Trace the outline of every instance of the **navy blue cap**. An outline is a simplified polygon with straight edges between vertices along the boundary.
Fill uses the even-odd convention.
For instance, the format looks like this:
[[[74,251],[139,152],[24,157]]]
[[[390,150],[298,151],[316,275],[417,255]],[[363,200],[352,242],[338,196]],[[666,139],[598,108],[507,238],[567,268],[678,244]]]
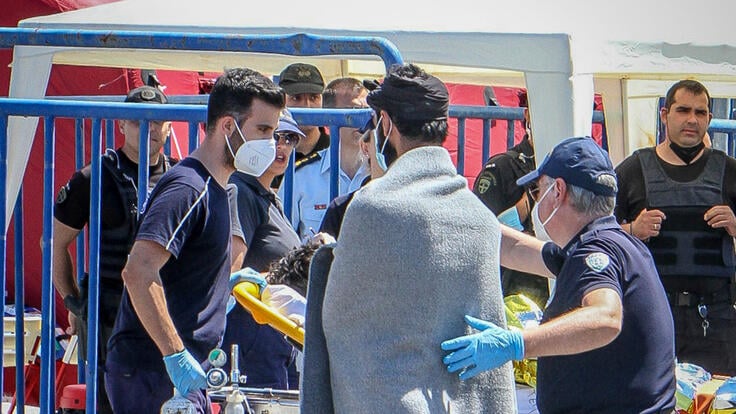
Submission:
[[[550,154],[546,156],[538,168],[523,176],[516,181],[517,185],[524,186],[544,175],[554,178],[561,178],[568,184],[588,190],[598,195],[609,196],[615,196],[617,192],[617,186],[612,187],[599,181],[600,177],[605,175],[616,176],[612,163],[607,153],[590,137],[575,137],[566,139],[555,146]]]

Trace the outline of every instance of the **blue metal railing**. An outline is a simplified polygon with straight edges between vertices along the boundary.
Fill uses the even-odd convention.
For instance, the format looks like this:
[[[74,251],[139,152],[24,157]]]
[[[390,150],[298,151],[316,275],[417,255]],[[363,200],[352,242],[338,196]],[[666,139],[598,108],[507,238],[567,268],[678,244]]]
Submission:
[[[404,61],[395,45],[383,38],[369,37],[320,36],[303,33],[284,35],[251,35],[224,33],[145,32],[127,31],[80,30],[0,28],[0,48],[9,48],[15,46],[39,46],[143,49],[167,50],[208,51],[218,52],[222,51],[276,54],[300,56],[351,55],[379,56],[387,67]]]

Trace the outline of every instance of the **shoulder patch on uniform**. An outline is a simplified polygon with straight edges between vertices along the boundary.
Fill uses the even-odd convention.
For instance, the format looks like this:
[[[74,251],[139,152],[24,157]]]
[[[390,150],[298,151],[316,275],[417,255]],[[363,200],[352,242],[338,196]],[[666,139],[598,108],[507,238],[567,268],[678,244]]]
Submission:
[[[600,252],[596,252],[588,255],[585,259],[585,263],[590,269],[594,271],[599,272],[605,269],[610,263],[610,258],[607,254]]]
[[[68,193],[67,194],[68,188],[68,182],[66,185],[62,186],[57,195],[56,201],[57,205],[62,203],[67,199]]]
[[[295,164],[294,168],[297,169],[315,162],[320,160],[321,159],[321,155],[317,152],[312,152],[304,158],[301,159],[296,161]]]
[[[478,182],[476,188],[479,194],[484,194],[491,186],[495,187],[497,184],[497,179],[491,172],[485,172],[478,178]]]

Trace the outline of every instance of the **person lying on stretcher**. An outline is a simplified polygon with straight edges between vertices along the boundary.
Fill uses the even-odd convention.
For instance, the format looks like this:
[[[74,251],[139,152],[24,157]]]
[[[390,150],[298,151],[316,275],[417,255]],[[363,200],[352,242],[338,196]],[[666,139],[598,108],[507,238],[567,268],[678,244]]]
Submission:
[[[277,313],[295,322],[299,327],[303,327],[306,304],[306,292],[309,267],[313,254],[323,242],[311,242],[292,250],[284,257],[278,261],[274,261],[271,265],[268,273],[262,274],[250,268],[244,268],[232,274],[230,278],[230,287],[231,291],[240,282],[249,282],[259,289],[250,293],[257,297],[267,306]],[[235,305],[234,299],[230,307]]]

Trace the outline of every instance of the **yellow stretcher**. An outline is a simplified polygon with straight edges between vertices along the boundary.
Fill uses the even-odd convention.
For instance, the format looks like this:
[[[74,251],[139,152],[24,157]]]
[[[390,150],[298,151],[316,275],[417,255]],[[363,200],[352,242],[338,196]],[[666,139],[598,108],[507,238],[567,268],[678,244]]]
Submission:
[[[260,297],[259,288],[255,283],[245,281],[238,284],[232,290],[233,295],[239,304],[245,307],[252,315],[255,321],[261,324],[267,324],[287,336],[294,341],[303,346],[304,342],[304,329],[292,320],[285,317],[269,306],[262,302]]]

